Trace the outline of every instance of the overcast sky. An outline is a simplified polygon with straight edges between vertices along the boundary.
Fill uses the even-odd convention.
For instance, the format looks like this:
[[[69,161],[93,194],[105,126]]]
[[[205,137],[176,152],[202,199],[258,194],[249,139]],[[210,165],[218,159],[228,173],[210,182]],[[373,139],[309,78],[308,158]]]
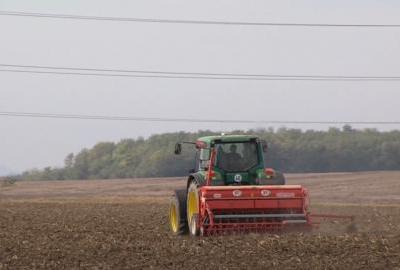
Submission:
[[[313,28],[195,25],[93,21],[0,16],[0,64],[40,65],[119,69],[135,69],[192,72],[366,76],[400,76],[400,28]],[[251,81],[206,80],[100,77],[9,73],[0,71],[0,111],[41,112],[50,113],[185,118],[276,120],[400,121],[400,82]],[[299,1],[233,1],[199,1],[133,0],[95,1],[34,1],[0,0],[0,10],[102,16],[174,19],[314,23],[365,24],[400,24],[400,1],[383,1]],[[61,165],[68,152],[77,152],[100,141],[117,141],[123,138],[143,136],[170,131],[208,129],[228,131],[234,129],[263,127],[259,125],[123,122],[0,117],[0,166],[13,171],[20,171],[28,168]],[[297,126],[292,127],[322,129],[326,126]],[[387,126],[379,129],[393,129],[399,126]]]

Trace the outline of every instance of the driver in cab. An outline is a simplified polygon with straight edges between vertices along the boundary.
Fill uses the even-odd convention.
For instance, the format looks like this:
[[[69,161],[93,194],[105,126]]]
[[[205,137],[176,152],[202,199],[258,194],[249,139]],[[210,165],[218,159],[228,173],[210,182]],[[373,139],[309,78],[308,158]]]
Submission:
[[[229,149],[230,151],[230,152],[226,154],[227,168],[228,166],[229,170],[234,170],[238,168],[240,166],[242,157],[241,156],[241,155],[237,153],[237,147],[235,144],[231,144]]]

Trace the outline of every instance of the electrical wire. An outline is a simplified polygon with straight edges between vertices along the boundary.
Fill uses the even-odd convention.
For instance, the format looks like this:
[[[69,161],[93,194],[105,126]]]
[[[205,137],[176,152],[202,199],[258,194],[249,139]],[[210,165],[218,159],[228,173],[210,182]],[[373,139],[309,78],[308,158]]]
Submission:
[[[40,118],[63,119],[95,120],[118,121],[130,121],[153,122],[176,122],[199,123],[223,123],[246,124],[314,124],[333,125],[344,124],[353,125],[357,124],[370,125],[396,125],[400,124],[400,121],[310,121],[288,120],[255,120],[233,119],[207,119],[185,118],[171,118],[149,117],[118,116],[71,114],[38,113],[36,112],[22,112],[0,111],[0,116],[9,117],[19,117]]]
[[[258,81],[400,81],[400,78],[395,77],[393,78],[355,78],[318,78],[311,77],[307,78],[297,77],[225,77],[203,76],[189,76],[167,75],[141,75],[135,74],[101,73],[91,73],[73,72],[51,71],[20,70],[4,69],[0,69],[0,72],[22,73],[35,74],[65,75],[91,76],[106,77],[120,77],[143,78],[151,78],[174,79],[186,79],[209,80],[235,80]]]
[[[256,77],[279,78],[302,78],[325,79],[373,79],[382,80],[380,79],[389,80],[393,79],[397,80],[400,79],[400,76],[354,76],[332,75],[293,75],[271,74],[259,74],[237,73],[217,73],[195,72],[188,72],[166,71],[161,71],[157,70],[153,71],[147,70],[137,70],[115,69],[86,68],[69,67],[61,66],[32,65],[24,65],[8,64],[0,63],[0,67],[17,68],[42,69],[58,70],[81,71],[107,72],[120,73],[129,73],[152,74],[177,75],[182,76],[218,76],[241,77]]]
[[[39,13],[12,11],[0,11],[0,16],[8,16],[31,17],[42,18],[65,19],[83,20],[104,21],[130,22],[151,23],[185,24],[210,25],[246,26],[262,26],[297,27],[347,27],[380,28],[399,28],[400,24],[341,24],[319,23],[291,23],[269,22],[255,22],[233,21],[196,20],[165,19],[149,18],[141,18],[119,17],[88,16],[81,15],[63,14]]]

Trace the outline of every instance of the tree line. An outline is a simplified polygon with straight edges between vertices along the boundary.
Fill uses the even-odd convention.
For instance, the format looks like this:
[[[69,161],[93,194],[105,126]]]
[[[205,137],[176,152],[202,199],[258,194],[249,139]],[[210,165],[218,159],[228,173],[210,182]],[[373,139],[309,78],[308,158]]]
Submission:
[[[357,130],[347,125],[340,129],[334,128],[324,131],[306,130],[281,128],[277,130],[271,129],[262,129],[243,131],[235,131],[231,134],[255,134],[266,140],[270,146],[265,158],[266,166],[286,172],[328,172],[351,171],[380,170],[400,170],[400,131],[381,132],[374,129]],[[64,167],[47,167],[43,169],[35,169],[26,171],[14,177],[19,180],[53,180],[76,179],[101,179],[182,176],[187,175],[189,170],[194,167],[194,150],[192,146],[185,146],[181,155],[177,156],[173,154],[174,144],[179,141],[194,141],[199,137],[220,134],[212,131],[201,131],[193,133],[185,132],[168,133],[152,136],[148,138],[124,139],[116,143],[112,142],[101,142],[89,149],[83,149],[78,154],[71,153],[65,157]]]

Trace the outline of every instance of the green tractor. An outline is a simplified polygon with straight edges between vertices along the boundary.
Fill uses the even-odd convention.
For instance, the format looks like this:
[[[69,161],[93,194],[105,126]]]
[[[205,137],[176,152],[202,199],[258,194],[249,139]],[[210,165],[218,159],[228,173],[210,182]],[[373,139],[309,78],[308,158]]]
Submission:
[[[281,227],[287,224],[308,224],[307,207],[307,191],[299,185],[285,185],[285,179],[283,174],[270,168],[266,168],[264,164],[264,154],[267,150],[266,142],[253,135],[222,135],[220,136],[209,136],[200,138],[195,142],[180,142],[175,145],[175,154],[180,154],[182,150],[182,144],[193,144],[196,152],[195,159],[196,166],[188,177],[185,189],[176,190],[170,202],[169,212],[170,228],[174,234],[180,235],[188,232],[192,235],[207,235],[223,233],[227,231],[270,231]]]

